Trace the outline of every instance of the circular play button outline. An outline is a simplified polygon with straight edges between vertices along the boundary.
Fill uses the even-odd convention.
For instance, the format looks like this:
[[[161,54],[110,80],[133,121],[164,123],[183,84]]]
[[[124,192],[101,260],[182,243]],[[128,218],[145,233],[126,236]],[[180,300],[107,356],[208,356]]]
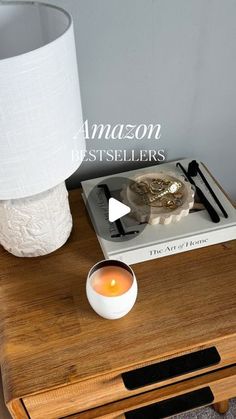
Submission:
[[[131,240],[141,234],[148,224],[137,221],[131,208],[126,203],[122,202],[121,192],[124,187],[128,187],[134,181],[130,178],[118,176],[109,176],[111,177],[104,178],[92,188],[88,196],[88,203],[90,215],[92,216],[94,227],[97,235],[108,241],[115,242],[123,242]]]

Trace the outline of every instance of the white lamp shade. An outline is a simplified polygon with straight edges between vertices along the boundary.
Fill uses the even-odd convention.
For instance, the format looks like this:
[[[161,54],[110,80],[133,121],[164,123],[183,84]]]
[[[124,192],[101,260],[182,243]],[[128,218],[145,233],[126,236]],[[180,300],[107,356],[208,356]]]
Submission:
[[[0,200],[27,197],[45,191],[68,178],[80,165],[82,160],[77,157],[85,150],[85,143],[83,133],[81,129],[83,123],[73,27],[72,20],[68,13],[57,7],[38,3],[16,2],[0,3],[0,156]]]

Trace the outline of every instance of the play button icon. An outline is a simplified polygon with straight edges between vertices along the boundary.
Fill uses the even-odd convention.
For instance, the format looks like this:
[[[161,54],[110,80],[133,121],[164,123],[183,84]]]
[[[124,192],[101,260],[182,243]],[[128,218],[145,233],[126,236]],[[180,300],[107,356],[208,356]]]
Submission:
[[[131,212],[131,208],[114,198],[110,198],[109,200],[108,207],[108,214],[109,222],[113,222],[121,218]]]
[[[105,242],[104,246],[107,246],[107,242],[112,242],[109,249],[113,248],[117,250],[118,243],[124,243],[128,241],[136,239],[143,232],[147,225],[147,223],[136,219],[134,211],[127,201],[122,196],[122,191],[129,187],[134,182],[130,178],[114,175],[109,177],[104,177],[97,179],[93,179],[84,182],[83,187],[84,193],[84,197],[88,211],[96,233],[99,238]],[[145,214],[150,207],[146,208],[144,205]]]

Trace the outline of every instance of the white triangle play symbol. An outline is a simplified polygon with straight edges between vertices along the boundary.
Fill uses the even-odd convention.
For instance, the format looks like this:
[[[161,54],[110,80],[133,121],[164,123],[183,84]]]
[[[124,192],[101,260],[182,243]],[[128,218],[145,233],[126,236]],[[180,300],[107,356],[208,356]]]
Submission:
[[[119,201],[114,198],[110,198],[109,200],[108,213],[109,222],[113,222],[129,213],[132,210],[128,206]]]

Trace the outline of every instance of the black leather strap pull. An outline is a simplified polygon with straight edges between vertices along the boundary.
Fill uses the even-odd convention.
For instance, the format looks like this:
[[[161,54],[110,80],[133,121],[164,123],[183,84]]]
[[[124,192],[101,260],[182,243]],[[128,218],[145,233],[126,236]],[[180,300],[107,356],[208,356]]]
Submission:
[[[206,387],[201,389],[191,392],[166,400],[137,409],[130,411],[125,413],[125,419],[161,419],[190,410],[210,404],[214,401],[214,397],[210,387]]]
[[[174,358],[131,371],[122,374],[122,378],[125,386],[128,390],[132,390],[176,377],[209,367],[218,364],[221,359],[216,347],[212,347],[206,349]]]

